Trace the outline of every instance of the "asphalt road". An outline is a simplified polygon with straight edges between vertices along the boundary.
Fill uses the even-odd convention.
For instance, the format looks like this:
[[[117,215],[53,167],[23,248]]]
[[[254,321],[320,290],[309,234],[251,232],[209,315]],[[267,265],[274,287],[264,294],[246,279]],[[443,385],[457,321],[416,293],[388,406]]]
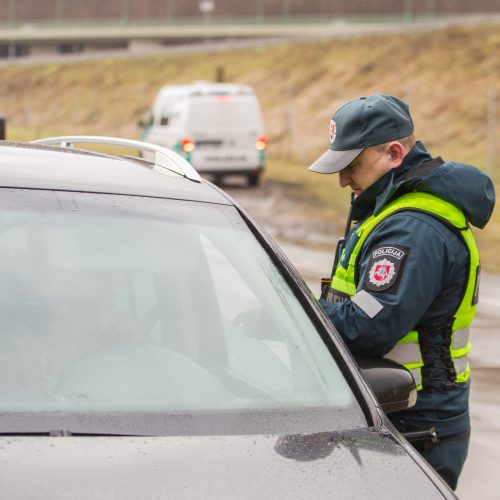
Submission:
[[[472,424],[472,433],[469,454],[456,493],[463,500],[492,500],[500,498],[500,478],[498,474],[498,465],[500,458],[500,356],[500,276],[488,275],[481,277],[480,300],[476,317],[471,328],[472,348],[471,357],[472,383],[470,407]],[[327,234],[319,234],[321,227],[321,218],[316,220],[307,209],[307,202],[293,199],[285,186],[277,184],[264,182],[258,189],[243,189],[240,184],[226,186],[225,190],[245,207],[267,230],[271,234],[314,292],[318,295],[320,278],[331,269],[335,235],[327,229]],[[324,248],[324,240],[332,242],[331,250]],[[323,249],[318,249],[318,242],[322,243]]]

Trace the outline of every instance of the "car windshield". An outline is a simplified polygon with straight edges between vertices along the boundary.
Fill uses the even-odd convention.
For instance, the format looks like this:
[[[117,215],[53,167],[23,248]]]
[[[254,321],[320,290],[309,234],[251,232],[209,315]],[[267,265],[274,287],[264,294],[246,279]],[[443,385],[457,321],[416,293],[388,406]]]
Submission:
[[[166,434],[208,432],[219,433],[336,430],[366,426],[366,420],[347,382],[309,317],[275,265],[234,207],[196,202],[109,195],[13,189],[3,190],[0,215],[0,322],[0,432],[63,429],[85,432],[119,427],[121,433]]]

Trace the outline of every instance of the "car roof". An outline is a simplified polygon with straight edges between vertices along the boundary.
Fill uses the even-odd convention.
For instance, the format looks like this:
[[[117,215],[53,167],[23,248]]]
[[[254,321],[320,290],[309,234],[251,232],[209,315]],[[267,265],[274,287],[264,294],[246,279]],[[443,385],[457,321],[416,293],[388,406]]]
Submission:
[[[65,148],[34,144],[0,141],[0,187],[55,190],[117,194],[178,199],[232,205],[232,201],[219,190],[206,181],[196,182],[164,168],[154,168],[151,162],[138,158],[109,155],[71,148]]]

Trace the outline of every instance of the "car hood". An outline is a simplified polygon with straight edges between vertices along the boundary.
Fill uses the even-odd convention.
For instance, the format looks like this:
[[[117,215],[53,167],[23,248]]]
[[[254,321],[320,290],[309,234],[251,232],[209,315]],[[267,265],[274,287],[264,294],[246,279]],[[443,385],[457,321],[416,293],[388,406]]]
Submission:
[[[103,499],[118,498],[122,500],[171,498],[180,499],[213,498],[221,499],[312,498],[316,500],[333,496],[337,499],[348,498],[443,498],[439,491],[403,448],[390,434],[371,430],[357,432],[278,436],[102,437],[2,437],[0,443],[2,462],[0,469],[0,487],[5,499]]]

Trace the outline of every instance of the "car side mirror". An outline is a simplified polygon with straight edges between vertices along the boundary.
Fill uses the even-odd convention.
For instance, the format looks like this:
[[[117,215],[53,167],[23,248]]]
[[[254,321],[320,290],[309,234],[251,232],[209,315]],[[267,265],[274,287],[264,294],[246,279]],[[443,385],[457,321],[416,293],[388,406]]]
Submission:
[[[376,358],[365,356],[354,356],[357,362],[365,379],[377,398],[384,412],[389,413],[408,409],[415,405],[417,398],[417,394],[416,385],[412,375],[403,365],[383,358]]]

